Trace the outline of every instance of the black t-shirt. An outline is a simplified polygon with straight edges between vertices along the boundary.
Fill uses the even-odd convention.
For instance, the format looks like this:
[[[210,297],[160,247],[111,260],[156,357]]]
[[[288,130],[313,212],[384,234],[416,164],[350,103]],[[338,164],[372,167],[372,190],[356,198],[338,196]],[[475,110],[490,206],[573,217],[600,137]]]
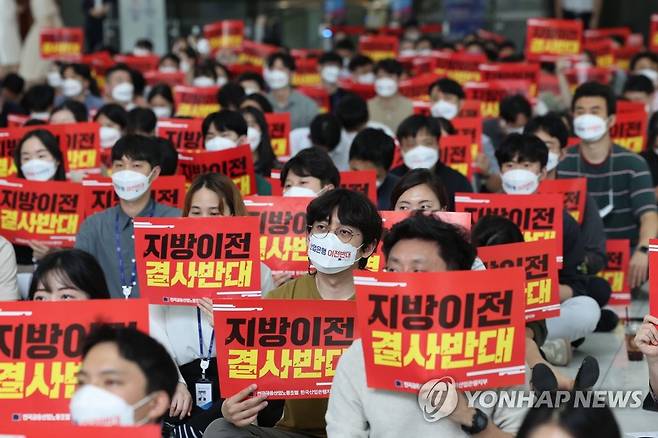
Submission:
[[[652,149],[648,149],[639,154],[646,160],[652,176],[653,185],[658,187],[658,156]]]

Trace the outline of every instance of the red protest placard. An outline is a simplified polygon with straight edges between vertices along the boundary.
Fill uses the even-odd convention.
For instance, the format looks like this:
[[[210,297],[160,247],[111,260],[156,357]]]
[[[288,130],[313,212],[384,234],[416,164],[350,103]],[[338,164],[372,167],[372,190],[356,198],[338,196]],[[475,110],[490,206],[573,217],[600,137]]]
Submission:
[[[559,316],[560,310],[560,303],[558,269],[556,262],[557,244],[554,240],[543,241],[525,242],[488,246],[478,248],[478,256],[488,269],[495,269],[517,267],[523,268],[525,273],[525,294],[526,298],[525,315],[526,321],[534,321]]]
[[[582,47],[583,23],[579,20],[566,20],[535,18],[531,18],[527,20],[525,55],[527,59],[531,61],[555,61],[557,58],[581,53]]]
[[[437,75],[433,73],[426,73],[400,82],[399,90],[401,94],[409,99],[427,101],[429,100],[429,91],[430,85],[438,79]]]
[[[54,423],[50,422],[46,424],[40,422],[41,415],[35,415],[28,417],[24,421],[8,423],[0,425],[0,436],[4,437],[19,438],[41,438],[47,436],[51,437],[84,438],[92,437],[97,438],[115,438],[117,434],[117,429],[113,427],[95,426],[97,427],[78,426],[68,423]],[[146,426],[124,427],[121,428],[121,438],[162,438],[162,429],[160,425],[144,425]]]
[[[606,245],[607,263],[605,269],[596,275],[608,281],[612,289],[612,293],[610,297],[609,304],[614,305],[628,305],[632,302],[628,277],[629,273],[630,253],[630,241],[627,239],[606,239]]]
[[[260,43],[244,39],[242,43],[241,51],[237,61],[241,64],[245,64],[261,68],[264,66],[264,62],[270,54],[275,53],[280,50],[278,46]]]
[[[479,66],[482,76],[482,81],[511,80],[516,80],[529,81],[530,87],[528,94],[531,98],[537,96],[539,79],[539,64],[533,63],[486,63]]]
[[[204,297],[216,298],[239,297],[260,297],[260,274],[258,226],[256,218],[226,216],[222,217],[140,218],[134,222],[136,268],[141,274],[139,278],[140,291],[152,304],[195,305],[198,299]]]
[[[9,176],[17,174],[17,169],[13,159],[14,152],[20,141],[25,133],[29,132],[30,128],[16,127],[11,128],[0,129],[0,178],[5,178]]]
[[[116,54],[114,58],[115,63],[122,63],[127,65],[131,68],[140,72],[143,74],[150,71],[157,70],[160,58],[156,55],[142,55],[142,56],[123,54]]]
[[[470,100],[466,99],[462,101],[461,107],[459,113],[457,117],[460,118],[481,118],[481,103],[476,100]]]
[[[481,74],[479,70],[479,65],[487,61],[486,57],[481,54],[459,53],[437,52],[432,55],[435,60],[436,67],[434,72],[438,75],[445,76],[458,82],[463,85],[467,82],[479,82],[481,79]]]
[[[481,107],[481,116],[484,118],[497,118],[500,113],[500,102],[504,97],[508,95],[508,91],[500,82],[494,81],[489,82],[469,82],[464,87],[465,94],[468,99],[480,101]]]
[[[615,63],[614,52],[614,43],[610,40],[602,40],[598,41],[585,43],[584,49],[592,54],[595,60],[595,65],[598,67],[609,68],[614,67]]]
[[[148,85],[152,87],[158,84],[163,83],[173,87],[180,85],[185,85],[186,79],[186,75],[183,71],[173,72],[162,72],[158,70],[153,70],[144,73],[144,77]]]
[[[18,179],[0,179],[0,230],[3,236],[14,243],[25,244],[27,240],[37,240],[47,245],[55,247],[68,247],[73,246],[77,232],[82,221],[84,212],[83,193],[81,185],[72,182],[54,181],[41,182]]]
[[[616,107],[616,114],[618,115],[624,113],[645,112],[645,104],[642,102],[622,100],[617,100]]]
[[[194,150],[205,150],[202,129],[203,119],[192,119],[172,118],[158,120],[156,127],[156,135],[171,141],[176,149],[183,152]]]
[[[276,156],[280,158],[286,158],[290,156],[290,146],[289,139],[291,127],[290,117],[290,113],[267,113],[265,116],[269,131],[272,148]]]
[[[616,65],[620,70],[628,71],[630,67],[630,60],[638,53],[643,49],[642,45],[638,46],[626,45],[613,50]]]
[[[148,304],[142,300],[109,300],[79,300],[55,302],[22,301],[1,303],[0,312],[2,318],[0,342],[0,360],[3,369],[0,388],[0,399],[6,400],[0,406],[0,426],[18,422],[26,424],[32,421],[70,421],[69,404],[77,383],[76,375],[80,366],[83,342],[91,330],[101,322],[133,327],[148,333]],[[50,432],[45,436],[54,436]]]
[[[275,272],[290,272],[297,276],[308,272],[309,264],[307,256],[306,221],[306,207],[313,198],[257,196],[244,199],[246,207],[250,215],[259,217],[260,247],[260,259]]]
[[[650,301],[650,307],[649,311],[651,315],[658,316],[658,239],[650,239],[649,258],[649,267]]]
[[[609,84],[612,78],[612,71],[610,68],[596,67],[574,67],[566,70],[565,74],[571,90],[573,92],[578,85],[586,82],[593,81],[605,84]]]
[[[218,87],[203,87],[181,86],[176,86],[174,89],[174,98],[176,106],[176,117],[204,118],[211,113],[219,111],[220,107],[217,98]]]
[[[479,271],[461,271],[434,273],[369,273],[356,281],[357,316],[362,340],[368,387],[396,391],[417,392],[421,385],[433,378],[452,377],[460,389],[495,388],[523,383],[525,374],[524,353],[525,348],[524,289],[525,274],[521,268]]]
[[[46,129],[55,135],[59,140],[60,149],[67,158],[65,165],[66,171],[96,169],[100,168],[100,124],[93,122],[80,122],[78,123],[36,126],[31,128],[32,131],[36,128]]]
[[[563,210],[564,200],[562,195],[556,194],[511,195],[503,194],[460,194],[455,194],[455,211],[471,212],[473,224],[477,222],[480,218],[487,215],[496,215],[506,217],[516,224],[522,231],[526,242],[540,240],[555,239],[558,245],[557,258],[559,268],[562,264],[563,222]]]
[[[229,302],[215,301],[214,309],[215,327],[218,333],[217,356],[221,397],[231,397],[251,384],[257,384],[256,396],[263,395],[270,399],[328,398],[338,359],[358,335],[356,320],[356,306],[354,301],[312,300],[295,300],[292,306],[290,300],[233,300]]]
[[[537,191],[538,194],[544,194],[557,193],[562,195],[564,199],[564,208],[580,225],[583,222],[587,197],[587,182],[586,178],[574,178],[572,179],[544,179],[540,184]]]
[[[359,192],[365,195],[377,206],[377,196],[376,173],[373,169],[369,171],[346,171],[340,172],[340,187]]]
[[[649,45],[649,50],[654,51],[658,51],[658,14],[652,14],[651,16],[650,25],[649,40],[648,47]]]
[[[364,84],[355,82],[351,80],[341,79],[339,82],[339,87],[340,87],[359,96],[365,100],[368,100],[376,95],[373,84]]]
[[[321,80],[320,73],[318,69],[318,58],[295,58],[295,67],[296,67],[291,80],[293,86],[317,86],[321,85]]]
[[[297,88],[297,91],[305,95],[315,101],[319,108],[320,113],[327,113],[330,109],[330,99],[327,90],[320,86],[302,86]]]
[[[473,175],[472,156],[472,142],[471,137],[464,135],[449,135],[447,136],[442,136],[439,141],[440,153],[440,158],[441,162],[464,175],[470,180]]]
[[[631,29],[627,27],[616,27],[614,28],[610,28],[588,29],[584,31],[584,36],[585,42],[592,42],[609,39],[611,37],[620,37],[623,41],[631,35]]]
[[[84,36],[82,28],[44,28],[40,30],[39,39],[39,43],[40,55],[42,59],[47,59],[72,60],[79,58],[82,54],[84,43]]]
[[[611,127],[610,134],[614,142],[627,149],[636,153],[640,153],[646,149],[647,137],[647,113],[643,111],[641,112],[625,113],[617,114],[615,120],[615,124]]]
[[[213,54],[222,49],[239,49],[242,45],[244,34],[244,22],[241,20],[224,20],[204,25],[203,30],[204,36],[208,41]]]
[[[97,177],[82,180],[84,209],[84,216],[87,217],[93,214],[114,206],[119,204],[119,199],[114,190],[112,185],[111,178]],[[185,188],[185,178],[181,175],[173,176],[160,176],[151,184],[151,197],[158,203],[181,209],[183,208],[186,191]]]
[[[362,35],[359,39],[359,43],[358,48],[360,53],[366,56],[368,56],[376,62],[383,59],[392,58],[396,58],[399,46],[399,40],[396,36],[376,35],[375,36],[369,35]]]
[[[482,150],[481,141],[482,137],[483,121],[481,117],[458,117],[451,120],[453,126],[456,130],[458,135],[465,135],[470,137],[472,142],[471,149],[471,155],[474,159]]]
[[[7,127],[11,128],[14,127],[22,127],[30,118],[30,116],[23,115],[17,114],[8,114],[7,117]]]
[[[238,187],[242,195],[249,195],[256,192],[256,183],[253,158],[249,145],[243,145],[241,146],[221,151],[206,151],[185,153],[179,152],[179,160],[177,173],[184,176],[188,182],[192,182],[198,175],[209,172],[214,172],[223,174],[231,178]]]

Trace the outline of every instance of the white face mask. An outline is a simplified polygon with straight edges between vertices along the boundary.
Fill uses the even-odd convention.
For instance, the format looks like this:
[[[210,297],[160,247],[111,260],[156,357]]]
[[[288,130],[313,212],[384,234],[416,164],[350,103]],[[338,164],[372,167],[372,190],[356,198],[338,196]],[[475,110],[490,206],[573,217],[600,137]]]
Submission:
[[[595,142],[601,139],[605,135],[608,130],[605,120],[598,116],[590,114],[584,114],[574,118],[574,133],[581,139],[588,142]]]
[[[154,113],[158,119],[171,117],[172,113],[172,108],[168,106],[155,106],[151,108]]]
[[[549,172],[556,168],[558,166],[559,162],[559,155],[555,153],[551,152],[548,153],[548,158],[547,162],[546,169]]]
[[[209,54],[210,52],[210,44],[208,40],[204,38],[198,40],[196,46],[197,50],[201,55],[205,56]]]
[[[62,77],[59,71],[49,71],[47,75],[47,81],[48,85],[54,88],[59,88],[62,84]]]
[[[400,56],[403,57],[412,57],[416,55],[417,54],[416,50],[412,49],[404,49],[400,51]]]
[[[101,126],[100,129],[100,143],[101,147],[106,149],[113,147],[116,142],[121,138],[121,133],[118,129],[113,127]]]
[[[507,127],[506,130],[507,134],[523,134],[524,128],[525,127]]]
[[[224,86],[228,81],[228,79],[224,76],[218,76],[216,81],[216,85],[220,87]]]
[[[123,170],[112,174],[112,180],[113,186],[116,193],[119,198],[126,201],[131,201],[136,199],[143,195],[148,189],[150,185],[150,176],[152,175],[153,171],[147,176],[135,171],[129,170]]]
[[[340,68],[334,65],[330,65],[322,68],[321,73],[322,78],[325,82],[333,84],[337,83],[340,75]]]
[[[141,56],[146,56],[150,55],[151,52],[147,49],[142,47],[135,47],[133,50],[133,55],[136,56],[140,57]]]
[[[30,114],[30,118],[39,120],[48,121],[50,117],[50,113],[46,112],[33,112]]]
[[[245,95],[248,96],[252,94],[258,93],[260,90],[256,88],[248,87],[243,87],[245,92]]]
[[[200,76],[193,79],[193,86],[203,88],[211,87],[215,85],[215,80],[214,82],[212,78],[205,76]]]
[[[451,102],[440,100],[431,106],[431,113],[433,117],[442,117],[446,119],[450,120],[457,116],[459,110],[457,105]]]
[[[21,170],[26,179],[32,181],[48,181],[55,175],[57,168],[56,163],[52,161],[39,159],[31,159],[21,166]]]
[[[98,426],[135,426],[144,424],[149,421],[147,417],[137,423],[135,417],[135,410],[142,407],[152,399],[151,395],[145,397],[135,404],[131,406],[122,398],[104,389],[94,385],[87,384],[76,391],[71,400],[70,405],[70,411],[72,422],[77,425]]]
[[[356,81],[360,84],[373,84],[375,81],[375,77],[374,73],[371,72],[357,76]]]
[[[248,127],[247,136],[247,140],[250,146],[251,151],[253,152],[257,149],[260,144],[262,135],[259,129],[252,127]]]
[[[185,73],[189,72],[191,67],[189,62],[185,60],[182,60],[180,64],[180,70]]]
[[[508,194],[531,194],[535,192],[539,184],[539,176],[529,170],[523,169],[513,169],[502,174],[502,182],[503,190]]]
[[[64,79],[62,83],[62,92],[65,97],[73,97],[77,96],[81,94],[83,90],[83,86],[82,82],[76,79],[68,78],[70,79]]]
[[[281,89],[287,87],[289,83],[289,76],[287,72],[280,70],[265,70],[264,74],[264,78],[270,88],[274,90]]]
[[[318,271],[324,274],[335,274],[344,271],[356,263],[356,254],[358,249],[348,243],[342,242],[333,232],[329,232],[326,237],[322,238],[315,235],[310,235],[307,253],[309,260]]]
[[[422,168],[427,169],[431,168],[438,162],[439,154],[437,148],[433,148],[421,145],[418,145],[403,153],[403,160],[405,165],[410,169]]]
[[[223,150],[230,149],[237,147],[237,143],[229,138],[217,136],[211,139],[210,139],[205,142],[205,146],[206,150],[211,151],[219,151]]]
[[[123,82],[116,85],[112,90],[112,98],[116,101],[122,103],[130,103],[133,99],[134,88],[132,83],[128,82]]]
[[[311,189],[303,187],[296,186],[292,186],[284,191],[283,194],[284,197],[317,197],[317,193]]]
[[[654,84],[658,83],[658,73],[656,70],[650,69],[643,69],[636,72],[635,73],[646,77],[651,80]]]
[[[384,77],[375,80],[375,90],[378,96],[383,97],[390,97],[396,94],[398,90],[398,85],[396,81],[390,78]]]

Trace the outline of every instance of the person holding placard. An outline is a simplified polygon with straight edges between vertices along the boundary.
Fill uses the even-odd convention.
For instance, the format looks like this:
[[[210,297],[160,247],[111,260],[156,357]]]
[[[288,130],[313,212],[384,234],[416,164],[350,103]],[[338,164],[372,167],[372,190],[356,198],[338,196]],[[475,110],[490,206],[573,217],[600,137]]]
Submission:
[[[634,339],[635,344],[645,356],[648,364],[649,372],[649,392],[644,402],[644,408],[649,410],[658,411],[658,321],[657,317],[650,315],[646,315],[643,323],[638,330]]]

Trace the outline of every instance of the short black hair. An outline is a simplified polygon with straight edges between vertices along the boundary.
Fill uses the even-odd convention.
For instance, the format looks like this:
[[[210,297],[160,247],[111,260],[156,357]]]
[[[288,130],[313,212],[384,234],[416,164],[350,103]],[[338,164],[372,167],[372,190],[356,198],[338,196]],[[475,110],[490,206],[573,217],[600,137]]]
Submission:
[[[544,131],[549,135],[558,139],[560,143],[560,147],[563,148],[567,147],[569,136],[569,130],[560,116],[554,113],[550,113],[543,116],[538,116],[531,119],[526,125],[524,129],[524,134],[535,134],[539,131]]]
[[[632,75],[628,76],[623,89],[623,93],[630,92],[643,92],[650,95],[654,93],[655,89],[653,82],[647,77],[643,75],[637,74],[639,75]]]
[[[234,110],[239,108],[246,95],[243,87],[238,84],[232,82],[228,82],[218,90],[217,95],[217,99],[219,104],[222,109],[234,109]]]
[[[71,99],[67,99],[57,106],[51,111],[51,116],[57,112],[63,110],[67,110],[72,113],[76,122],[88,122],[88,111],[86,105],[78,101]]]
[[[88,65],[79,63],[73,63],[69,64],[64,64],[61,68],[62,77],[66,71],[70,69],[78,76],[82,77],[84,80],[88,81],[89,85],[88,88],[90,93],[95,96],[100,96],[100,91],[96,79],[92,76],[91,69]]]
[[[43,84],[38,84],[30,87],[25,93],[22,106],[29,112],[46,112],[53,106],[55,97],[55,91],[53,87]]]
[[[135,43],[135,47],[145,48],[146,49],[150,51],[153,51],[154,46],[152,41],[150,39],[146,38],[139,38]]]
[[[361,54],[356,54],[350,61],[348,65],[349,72],[353,72],[358,68],[369,65],[374,65],[374,61],[369,57],[365,55]]]
[[[442,133],[445,131],[448,135],[457,135],[458,132],[451,121],[451,120],[448,119],[443,117],[436,117],[435,119],[438,123]]]
[[[333,184],[334,187],[339,187],[340,183],[340,174],[327,152],[319,148],[312,147],[299,152],[293,157],[287,161],[281,171],[280,180],[281,186],[284,187],[287,176],[290,171],[301,177],[308,176],[318,178],[323,185]]]
[[[131,82],[133,78],[133,69],[130,68],[127,64],[123,63],[117,63],[112,66],[106,70],[105,76],[106,80],[109,80],[109,77],[114,73],[118,71],[123,71],[128,73],[131,77]]]
[[[266,64],[268,68],[272,68],[276,60],[280,60],[283,64],[288,70],[293,71],[296,69],[295,59],[288,53],[281,51],[271,54],[267,57]]]
[[[244,81],[252,81],[257,82],[261,90],[266,90],[267,86],[262,75],[258,73],[254,72],[245,72],[238,76],[235,82],[239,84]]]
[[[393,247],[401,240],[417,239],[436,243],[441,257],[450,271],[459,270],[470,270],[475,260],[476,250],[468,241],[465,230],[452,224],[447,223],[432,215],[428,215],[421,212],[415,212],[408,218],[394,225],[386,235],[383,241],[383,251],[387,260]]]
[[[110,103],[104,105],[99,109],[94,117],[94,121],[97,121],[100,116],[103,115],[109,119],[114,123],[118,124],[122,129],[125,129],[127,125],[127,117],[128,113],[121,105],[114,103]]]
[[[353,41],[348,38],[343,38],[335,42],[334,46],[334,50],[342,49],[343,50],[355,51],[356,47]]]
[[[247,135],[248,128],[247,123],[240,112],[224,109],[210,114],[203,120],[202,127],[202,131],[204,139],[206,138],[211,125],[215,127],[216,130],[220,132],[225,131],[233,131],[239,136]]]
[[[321,55],[318,59],[318,64],[321,65],[331,63],[335,63],[339,65],[340,66],[342,66],[342,61],[343,63],[341,56],[336,53],[337,52],[330,51],[329,52],[325,52],[321,54]]]
[[[169,60],[173,61],[178,66],[180,66],[180,58],[179,56],[171,52],[166,54],[161,57],[158,63],[159,66],[163,64],[164,61]]]
[[[380,70],[388,74],[394,75],[399,77],[403,74],[404,70],[403,65],[398,61],[389,57],[388,59],[383,59],[376,63],[374,69],[374,73],[377,74]]]
[[[324,113],[314,117],[310,125],[310,132],[309,136],[311,141],[314,146],[320,146],[325,148],[329,151],[333,151],[340,142],[341,136],[341,125],[339,119],[334,115],[330,113]]]
[[[247,114],[251,115],[255,120],[261,132],[261,139],[256,151],[259,159],[254,163],[255,173],[264,176],[269,177],[273,168],[278,164],[277,161],[276,156],[272,148],[268,125],[263,112],[254,107],[246,107],[239,110],[243,117]]]
[[[82,250],[73,248],[60,250],[49,253],[40,260],[32,277],[29,289],[29,300],[33,300],[39,281],[49,289],[48,278],[51,274],[56,275],[62,283],[86,293],[90,299],[111,299],[102,268],[94,256]]]
[[[441,207],[450,207],[450,199],[448,196],[446,187],[438,176],[433,172],[428,169],[419,168],[411,170],[400,179],[392,190],[390,204],[393,209],[398,200],[407,190],[420,185],[426,185],[433,191],[440,203]]]
[[[430,135],[435,136],[438,140],[441,136],[441,129],[437,120],[432,117],[416,114],[408,117],[403,120],[398,127],[396,135],[399,140],[410,137],[415,137],[420,131],[424,129],[428,131]]]
[[[572,100],[571,108],[574,112],[578,99],[585,97],[601,97],[606,101],[607,113],[608,116],[612,115],[616,113],[616,98],[611,87],[608,86],[595,81],[590,81],[582,84],[576,88]]]
[[[21,76],[16,73],[8,73],[2,81],[2,88],[5,88],[15,94],[19,95],[23,92],[25,84],[25,80]]]
[[[165,391],[171,400],[175,392],[178,381],[178,369],[166,349],[158,341],[146,334],[132,327],[119,327],[108,324],[100,324],[85,338],[82,355],[83,361],[93,348],[99,344],[108,343],[115,344],[120,356],[125,360],[135,363],[144,375],[147,383],[146,388],[147,395],[159,391]]]
[[[387,171],[391,166],[394,158],[395,148],[395,141],[381,129],[369,128],[365,128],[355,136],[350,147],[349,154],[349,161],[354,159],[371,162],[377,167],[382,168]]]
[[[654,53],[650,51],[643,51],[639,52],[632,57],[629,63],[629,70],[634,72],[637,62],[642,59],[647,58],[654,64],[658,65],[658,54]]]
[[[353,131],[365,125],[369,119],[369,113],[366,101],[360,96],[353,93],[348,93],[340,99],[336,108],[336,115],[340,121],[343,127],[347,131]]]
[[[147,84],[143,74],[139,71],[135,69],[130,70],[131,79],[134,89],[134,97],[143,96]]]
[[[152,87],[148,93],[147,102],[151,103],[150,102],[154,97],[159,96],[163,97],[166,100],[174,107],[175,103],[171,86],[165,83],[158,83]]]
[[[337,209],[337,215],[342,225],[353,227],[359,230],[363,237],[363,245],[367,246],[374,243],[376,248],[382,234],[382,220],[375,205],[362,193],[342,188],[338,188],[327,192],[311,201],[307,207],[306,217],[309,228],[316,222],[330,219],[334,210]],[[359,268],[363,269],[367,264],[367,257],[359,260]]]
[[[496,151],[496,158],[501,168],[505,163],[512,162],[516,159],[519,162],[539,162],[542,169],[545,168],[548,160],[548,148],[544,142],[534,135],[528,134],[520,134],[512,133],[505,137]]]
[[[486,215],[481,217],[473,227],[471,234],[471,242],[477,247],[515,243],[524,242],[524,237],[522,232],[516,224],[506,217],[495,215]]]
[[[148,137],[143,135],[129,134],[121,137],[112,147],[111,156],[112,161],[121,160],[124,156],[130,159],[148,162],[152,168],[162,165],[162,157],[159,144],[153,137]]]
[[[273,108],[271,102],[262,94],[257,92],[248,95],[242,100],[241,105],[246,101],[252,101],[258,104],[264,113],[273,113]]]
[[[58,139],[50,131],[43,129],[37,129],[27,133],[22,137],[14,151],[13,159],[17,169],[17,177],[25,179],[24,175],[21,168],[21,150],[24,143],[31,138],[36,137],[44,146],[58,163],[57,169],[52,179],[56,181],[66,181],[66,175],[63,155],[60,148]]]
[[[526,97],[520,94],[513,95],[504,97],[500,102],[500,117],[505,121],[509,123],[514,123],[516,120],[518,115],[521,114],[525,115],[529,119],[532,115],[532,106]]]
[[[138,107],[129,111],[127,115],[127,123],[126,130],[128,134],[137,134],[150,135],[155,132],[157,122],[157,118],[154,112],[149,108]]]
[[[461,85],[457,82],[451,79],[447,78],[441,78],[430,85],[428,92],[431,94],[434,88],[438,88],[442,93],[447,94],[451,94],[456,96],[460,99],[465,99],[465,93]]]
[[[161,170],[160,175],[165,176],[171,176],[176,175],[178,160],[178,153],[173,143],[168,139],[158,137],[154,137],[154,139],[157,143],[161,154]]]

